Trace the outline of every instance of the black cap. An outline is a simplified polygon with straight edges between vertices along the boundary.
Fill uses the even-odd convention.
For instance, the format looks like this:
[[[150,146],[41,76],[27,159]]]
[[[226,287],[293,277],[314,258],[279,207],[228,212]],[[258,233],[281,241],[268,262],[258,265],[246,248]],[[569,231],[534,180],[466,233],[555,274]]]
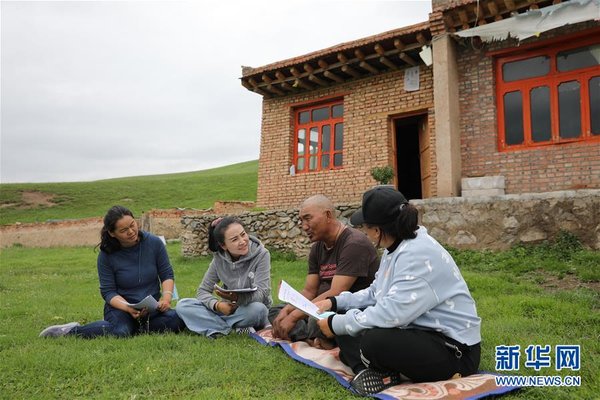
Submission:
[[[353,226],[361,225],[365,223],[373,225],[383,225],[396,219],[400,213],[401,205],[409,203],[402,193],[390,187],[376,187],[363,194],[362,207],[351,216],[350,220]]]

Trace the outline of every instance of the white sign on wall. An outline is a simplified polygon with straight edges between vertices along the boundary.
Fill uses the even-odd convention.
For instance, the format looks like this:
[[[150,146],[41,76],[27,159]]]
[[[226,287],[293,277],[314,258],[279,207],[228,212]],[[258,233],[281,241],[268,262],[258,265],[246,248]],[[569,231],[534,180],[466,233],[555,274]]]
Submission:
[[[404,87],[406,91],[415,91],[419,90],[419,66],[416,66],[405,69],[404,78]]]

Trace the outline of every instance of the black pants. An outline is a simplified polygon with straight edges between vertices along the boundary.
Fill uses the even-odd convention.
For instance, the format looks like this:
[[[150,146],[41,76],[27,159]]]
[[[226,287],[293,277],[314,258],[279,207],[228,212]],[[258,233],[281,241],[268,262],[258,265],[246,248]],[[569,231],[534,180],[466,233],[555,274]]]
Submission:
[[[477,372],[480,360],[480,345],[467,346],[436,332],[411,329],[392,329],[375,328],[366,331],[362,336],[355,337],[344,335],[335,337],[340,348],[340,359],[357,373],[367,367],[383,372],[401,373],[414,382],[429,382],[450,379],[457,373],[464,377]]]

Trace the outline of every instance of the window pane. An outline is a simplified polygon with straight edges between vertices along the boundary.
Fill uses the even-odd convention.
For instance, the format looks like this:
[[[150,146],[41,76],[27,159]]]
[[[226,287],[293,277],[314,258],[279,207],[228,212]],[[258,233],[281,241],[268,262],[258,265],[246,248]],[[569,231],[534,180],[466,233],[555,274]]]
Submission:
[[[520,90],[513,92],[509,92],[504,95],[504,112],[505,134],[505,140],[507,145],[514,145],[523,143],[524,137],[522,111],[522,98]]]
[[[343,157],[342,153],[338,153],[334,154],[334,166],[338,167],[341,166],[342,166]]]
[[[304,154],[305,152],[305,131],[304,129],[300,129],[298,132],[298,147],[297,152],[299,156]]]
[[[310,118],[310,114],[309,111],[299,112],[299,121],[297,121],[301,124],[308,123]]]
[[[339,104],[332,107],[332,117],[335,118],[339,118],[343,116],[343,104]]]
[[[310,143],[309,148],[310,154],[316,154],[318,149],[318,127],[314,127],[310,129]]]
[[[305,161],[303,156],[302,158],[298,158],[297,167],[297,171],[303,171],[304,169],[304,165]]]
[[[335,133],[334,146],[334,150],[339,151],[337,150],[342,150],[343,146],[343,123],[337,123],[339,124],[335,124]]]
[[[559,103],[559,134],[561,138],[575,138],[581,136],[581,119],[580,96],[580,85],[578,81],[562,82],[558,87]]]
[[[598,65],[600,64],[600,44],[596,44],[571,50],[564,51],[557,54],[557,69],[562,72]]]
[[[531,122],[532,138],[533,142],[539,142],[551,140],[551,126],[550,103],[550,92],[549,87],[545,86],[532,89],[530,93],[531,113]]]
[[[317,166],[317,157],[315,156],[310,156],[309,166],[309,170],[316,170]]]
[[[323,154],[321,157],[321,168],[324,169],[328,169],[329,167],[330,158],[329,154]]]
[[[331,130],[329,125],[326,125],[322,127],[321,140],[321,148],[322,152],[327,152],[330,150],[330,146]]]
[[[600,135],[600,76],[592,78],[589,82],[589,93],[590,115],[591,122],[590,120],[591,131],[592,135]]]
[[[502,67],[503,73],[503,81],[508,82],[535,77],[543,76],[549,73],[550,69],[549,56],[539,56],[528,59],[505,63]]]
[[[312,122],[316,122],[328,119],[329,117],[329,107],[322,107],[324,108],[320,108],[312,110]]]

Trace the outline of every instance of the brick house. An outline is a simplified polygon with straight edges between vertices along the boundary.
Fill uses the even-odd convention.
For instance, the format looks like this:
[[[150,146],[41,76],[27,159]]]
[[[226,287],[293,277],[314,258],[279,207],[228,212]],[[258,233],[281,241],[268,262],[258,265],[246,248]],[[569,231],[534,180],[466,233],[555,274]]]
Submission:
[[[371,167],[389,165],[395,170],[394,185],[409,198],[450,197],[464,195],[463,179],[474,177],[501,177],[492,181],[502,193],[511,194],[600,187],[600,0],[573,0],[562,3],[558,0],[433,0],[429,21],[397,29],[257,68],[243,67],[241,82],[247,89],[263,96],[261,139],[258,181],[257,206],[273,208],[295,207],[309,194],[324,193],[337,203],[357,203],[364,191],[376,183],[370,175]],[[518,36],[519,20],[522,16],[546,21],[558,19],[557,27],[546,27],[536,36],[521,40],[506,38]],[[499,27],[504,35],[491,42],[477,29]],[[576,14],[587,14],[584,18],[575,19]]]

